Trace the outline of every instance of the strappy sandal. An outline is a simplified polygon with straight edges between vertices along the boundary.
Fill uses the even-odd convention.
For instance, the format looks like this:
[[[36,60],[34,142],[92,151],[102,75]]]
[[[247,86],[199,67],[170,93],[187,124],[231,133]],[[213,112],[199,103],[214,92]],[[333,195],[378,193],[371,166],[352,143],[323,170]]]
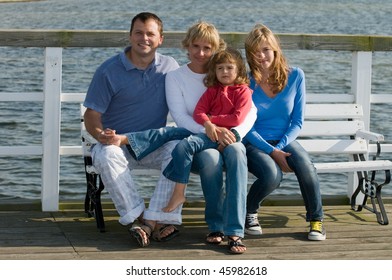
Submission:
[[[160,242],[163,242],[168,241],[179,235],[179,230],[173,225],[169,224],[165,224],[158,229],[154,230],[152,236],[153,240]],[[161,236],[164,231],[171,226],[173,229],[173,231],[168,235],[164,237]]]
[[[150,237],[153,230],[152,226],[146,223],[142,224],[144,225],[138,226],[134,226],[129,229],[129,231],[131,235],[137,242],[140,247],[145,247],[149,245],[150,243]],[[144,235],[145,236],[147,236],[147,240],[144,239]]]
[[[218,232],[210,232],[206,237],[206,243],[211,244],[219,244],[223,241],[224,237],[224,234],[222,232],[216,231]],[[209,241],[209,238],[219,238],[222,240],[218,241]]]
[[[242,243],[242,238],[238,237],[238,238],[234,240],[232,236],[231,238],[229,235],[228,240],[228,252],[232,254],[242,254],[247,250],[243,251],[235,251],[231,250],[235,247],[238,248],[240,247],[245,248],[247,247]]]

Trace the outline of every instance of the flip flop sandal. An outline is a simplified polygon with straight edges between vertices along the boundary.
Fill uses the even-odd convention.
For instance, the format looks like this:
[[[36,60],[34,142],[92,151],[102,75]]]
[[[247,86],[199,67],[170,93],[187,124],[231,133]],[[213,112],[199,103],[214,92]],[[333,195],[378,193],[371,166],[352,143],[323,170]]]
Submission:
[[[242,254],[246,251],[235,251],[231,250],[235,247],[237,248],[239,247],[246,248],[246,246],[242,243],[241,238],[239,238],[235,240],[231,237],[228,237],[228,252],[232,254]]]
[[[179,235],[179,230],[173,225],[167,224],[165,225],[164,225],[158,229],[153,231],[153,232],[152,236],[153,240],[160,242],[165,242],[170,240]],[[161,236],[165,229],[170,228],[168,227],[173,227],[174,230],[168,236],[162,237]]]
[[[129,231],[131,235],[137,242],[140,247],[145,247],[149,245],[150,243],[150,239],[151,233],[153,230],[153,228],[149,225],[145,223],[146,224],[144,224],[140,226],[134,226],[129,229]],[[147,235],[147,240],[144,240],[144,234],[146,237]]]
[[[209,244],[217,244],[217,245],[221,243],[223,241],[224,237],[224,233],[217,231],[218,232],[213,232],[209,233],[206,237],[206,243]],[[218,238],[218,237],[222,239],[219,241],[210,241],[207,239],[212,238]]]

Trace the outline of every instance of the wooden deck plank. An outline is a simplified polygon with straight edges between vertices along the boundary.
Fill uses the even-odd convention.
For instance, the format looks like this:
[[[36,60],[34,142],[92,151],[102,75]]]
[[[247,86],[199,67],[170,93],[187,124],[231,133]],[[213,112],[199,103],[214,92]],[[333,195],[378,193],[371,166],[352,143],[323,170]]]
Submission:
[[[171,242],[152,242],[148,248],[139,248],[129,235],[126,228],[118,224],[118,214],[112,209],[104,210],[107,232],[101,233],[96,229],[95,220],[87,217],[81,209],[69,209],[57,212],[23,211],[0,211],[0,260],[28,260],[39,259],[68,260],[77,259],[94,260],[161,259],[170,260],[191,259],[200,260],[221,259],[234,260],[238,259],[269,260],[302,260],[313,259],[317,260],[376,259],[392,260],[392,225],[382,226],[377,223],[374,214],[366,210],[359,212],[352,211],[349,205],[329,205],[324,207],[327,233],[327,240],[322,242],[312,242],[307,240],[308,223],[304,220],[304,206],[263,206],[260,210],[260,220],[264,234],[260,237],[245,236],[244,242],[248,247],[246,254],[232,256],[226,252],[226,244],[215,246],[204,244],[204,238],[208,230],[204,220],[204,207],[189,207],[183,209],[183,223],[180,227],[181,235]],[[391,216],[392,204],[387,204],[386,209]]]

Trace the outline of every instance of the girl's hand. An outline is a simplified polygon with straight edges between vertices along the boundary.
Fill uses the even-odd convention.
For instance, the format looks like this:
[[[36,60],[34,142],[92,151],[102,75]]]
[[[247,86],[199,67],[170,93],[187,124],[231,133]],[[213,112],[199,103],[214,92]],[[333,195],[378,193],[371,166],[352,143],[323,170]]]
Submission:
[[[292,170],[289,166],[287,162],[287,157],[288,157],[292,154],[276,149],[274,149],[272,153],[270,155],[272,158],[279,166],[283,172],[292,172]]]

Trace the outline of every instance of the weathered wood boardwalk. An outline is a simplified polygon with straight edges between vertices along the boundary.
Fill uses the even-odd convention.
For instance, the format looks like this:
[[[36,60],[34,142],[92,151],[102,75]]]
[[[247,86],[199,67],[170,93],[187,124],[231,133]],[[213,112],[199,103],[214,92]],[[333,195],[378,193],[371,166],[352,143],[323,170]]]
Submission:
[[[180,236],[166,243],[152,242],[148,248],[139,248],[131,238],[126,229],[117,222],[118,218],[117,213],[112,209],[104,209],[107,232],[103,233],[98,232],[94,220],[86,217],[81,208],[62,210],[58,212],[42,212],[38,210],[0,210],[0,260],[62,260],[83,259],[87,260],[148,259],[184,260],[233,259],[288,260],[322,260],[341,259],[358,260],[377,259],[392,260],[392,225],[382,226],[377,223],[373,214],[366,210],[359,212],[352,211],[348,205],[325,205],[325,223],[327,231],[327,240],[322,242],[311,242],[306,239],[308,226],[304,219],[304,206],[263,206],[260,218],[264,234],[260,237],[245,236],[244,242],[248,247],[248,251],[242,255],[231,255],[226,253],[226,243],[215,246],[204,244],[204,237],[208,230],[204,221],[203,207],[185,207],[183,211],[183,225],[179,227],[181,232]],[[387,203],[386,208],[391,218],[392,204]]]

